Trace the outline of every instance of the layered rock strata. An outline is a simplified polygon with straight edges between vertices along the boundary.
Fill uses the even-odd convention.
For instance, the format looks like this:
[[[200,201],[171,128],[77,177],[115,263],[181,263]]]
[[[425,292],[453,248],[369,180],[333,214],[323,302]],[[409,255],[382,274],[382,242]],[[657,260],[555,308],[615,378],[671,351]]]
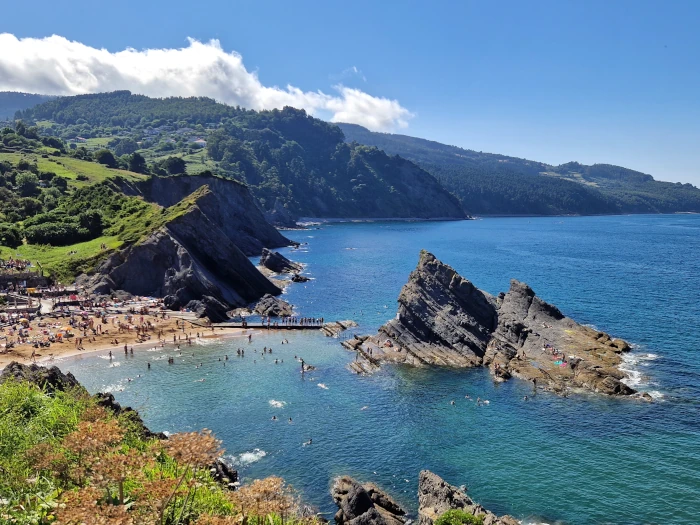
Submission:
[[[188,202],[167,210],[172,217],[140,241],[110,256],[97,267],[93,276],[80,278],[79,284],[98,294],[107,294],[117,290],[123,290],[135,295],[162,297],[167,307],[173,309],[187,308],[216,322],[227,319],[226,311],[244,306],[267,294],[277,295],[282,291],[257,270],[230,234],[228,227],[222,227],[215,212],[220,202],[206,185],[188,197]]]
[[[295,274],[302,270],[302,265],[297,263],[293,262],[278,252],[274,252],[266,248],[263,248],[259,265],[273,272],[280,273],[291,273]]]
[[[532,381],[536,386],[562,393],[577,389],[613,395],[629,395],[636,392],[622,381],[626,377],[618,368],[622,361],[622,354],[631,348],[626,342],[577,323],[564,315],[554,306],[542,301],[527,284],[512,280],[510,290],[495,297],[477,288],[469,281],[427,252],[423,251],[416,269],[411,273],[398,298],[399,306],[397,316],[380,328],[379,333],[372,337],[357,337],[344,343],[346,347],[357,351],[369,365],[354,368],[359,372],[369,372],[383,362],[403,363],[418,366],[434,365],[460,367],[488,366],[496,380],[502,381],[514,376]]]

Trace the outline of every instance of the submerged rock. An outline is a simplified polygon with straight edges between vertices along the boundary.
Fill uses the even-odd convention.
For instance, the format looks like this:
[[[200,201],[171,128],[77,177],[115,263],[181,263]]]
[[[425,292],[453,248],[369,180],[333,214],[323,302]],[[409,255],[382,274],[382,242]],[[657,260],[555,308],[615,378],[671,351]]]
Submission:
[[[296,273],[291,277],[292,282],[298,282],[296,283],[303,282],[307,282],[311,279],[307,277],[299,274],[300,273]]]
[[[419,487],[418,491],[419,507],[419,516],[418,525],[432,525],[436,519],[448,510],[458,509],[475,516],[482,516],[484,525],[519,525],[519,521],[512,517],[507,515],[500,517],[485,509],[470,499],[465,491],[449,484],[435,474],[427,470],[422,470],[419,475]]]
[[[405,511],[386,493],[371,483],[362,485],[349,476],[343,476],[335,479],[330,493],[339,509],[335,516],[335,520],[338,525],[348,524],[355,525],[402,525],[406,522]]]
[[[382,361],[411,364],[416,366],[435,365],[462,367],[488,366],[497,381],[502,381],[514,376],[532,381],[535,386],[565,394],[569,389],[580,389],[612,395],[629,395],[636,392],[622,381],[625,376],[618,368],[622,361],[621,354],[631,349],[627,343],[582,325],[563,315],[559,309],[541,300],[528,285],[513,279],[509,291],[496,297],[480,290],[430,253],[423,251],[416,269],[411,273],[398,298],[399,306],[396,318],[383,325],[375,337],[350,339],[343,345],[357,351],[375,365]]]
[[[291,305],[285,301],[273,296],[267,293],[255,306],[253,310],[256,314],[263,316],[279,317],[286,316],[291,316],[293,312],[293,309]]]
[[[260,263],[260,265],[274,272],[281,273],[297,273],[302,270],[302,265],[291,261],[278,252],[273,252],[267,248],[263,248]]]

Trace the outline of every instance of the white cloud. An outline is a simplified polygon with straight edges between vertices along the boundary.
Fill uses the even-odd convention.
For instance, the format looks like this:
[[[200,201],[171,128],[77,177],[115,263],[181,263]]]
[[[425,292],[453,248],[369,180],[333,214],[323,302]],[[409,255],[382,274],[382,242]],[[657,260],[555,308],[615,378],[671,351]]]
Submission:
[[[288,84],[285,89],[275,86],[264,86],[255,73],[247,71],[240,54],[223,50],[218,40],[202,42],[190,38],[187,47],[176,49],[155,49],[137,50],[130,48],[115,53],[95,48],[55,35],[44,38],[19,38],[3,32],[0,36],[0,90],[6,90],[58,95],[70,95],[128,89],[133,92],[155,97],[174,96],[207,96],[222,102],[258,110],[293,106],[334,122],[352,122],[377,130],[385,131],[408,126],[407,122],[413,115],[397,101],[370,95],[360,90],[337,85],[333,89],[338,93],[331,95],[318,91],[304,91]],[[354,72],[362,74],[355,66]]]

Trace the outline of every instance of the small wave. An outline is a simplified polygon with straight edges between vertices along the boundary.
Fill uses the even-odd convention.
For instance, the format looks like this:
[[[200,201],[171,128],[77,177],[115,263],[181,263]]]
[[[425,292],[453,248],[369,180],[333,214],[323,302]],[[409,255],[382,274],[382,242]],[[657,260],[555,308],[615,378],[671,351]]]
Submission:
[[[666,396],[663,393],[657,390],[653,390],[648,392],[648,394],[654,399],[662,399]]]
[[[121,366],[121,363],[119,362],[113,362],[108,366],[112,367],[116,367]]]
[[[287,403],[284,401],[279,401],[272,399],[274,400],[269,400],[270,407],[271,406],[277,408],[283,408]]]
[[[195,344],[198,345],[203,346],[207,346],[221,342],[216,339],[211,338],[213,339],[208,340],[206,339],[198,338],[195,340]]]
[[[159,352],[165,350],[161,347],[154,347],[146,349],[147,352]]]
[[[242,453],[236,456],[228,456],[227,459],[229,459],[230,463],[236,466],[240,467],[249,465],[258,461],[265,457],[268,454],[263,450],[257,448],[251,451]]]
[[[318,385],[317,386],[325,390],[326,390],[330,389],[323,383],[318,383]]]

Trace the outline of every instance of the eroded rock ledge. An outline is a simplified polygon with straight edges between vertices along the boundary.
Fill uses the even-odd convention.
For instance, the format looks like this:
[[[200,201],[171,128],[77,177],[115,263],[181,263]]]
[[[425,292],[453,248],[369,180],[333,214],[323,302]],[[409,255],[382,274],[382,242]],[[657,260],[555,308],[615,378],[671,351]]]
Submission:
[[[343,343],[345,347],[357,351],[361,358],[351,366],[357,373],[370,372],[384,362],[403,363],[418,366],[432,365],[462,367],[488,366],[496,381],[502,381],[514,376],[533,381],[535,386],[563,393],[575,389],[614,395],[630,395],[636,392],[621,381],[626,376],[618,368],[622,360],[621,355],[631,349],[626,342],[577,323],[564,315],[554,306],[542,301],[528,285],[512,279],[510,290],[495,297],[477,288],[469,281],[426,251],[422,251],[417,268],[411,273],[398,298],[399,307],[396,318],[383,325],[375,337],[356,337]]]

